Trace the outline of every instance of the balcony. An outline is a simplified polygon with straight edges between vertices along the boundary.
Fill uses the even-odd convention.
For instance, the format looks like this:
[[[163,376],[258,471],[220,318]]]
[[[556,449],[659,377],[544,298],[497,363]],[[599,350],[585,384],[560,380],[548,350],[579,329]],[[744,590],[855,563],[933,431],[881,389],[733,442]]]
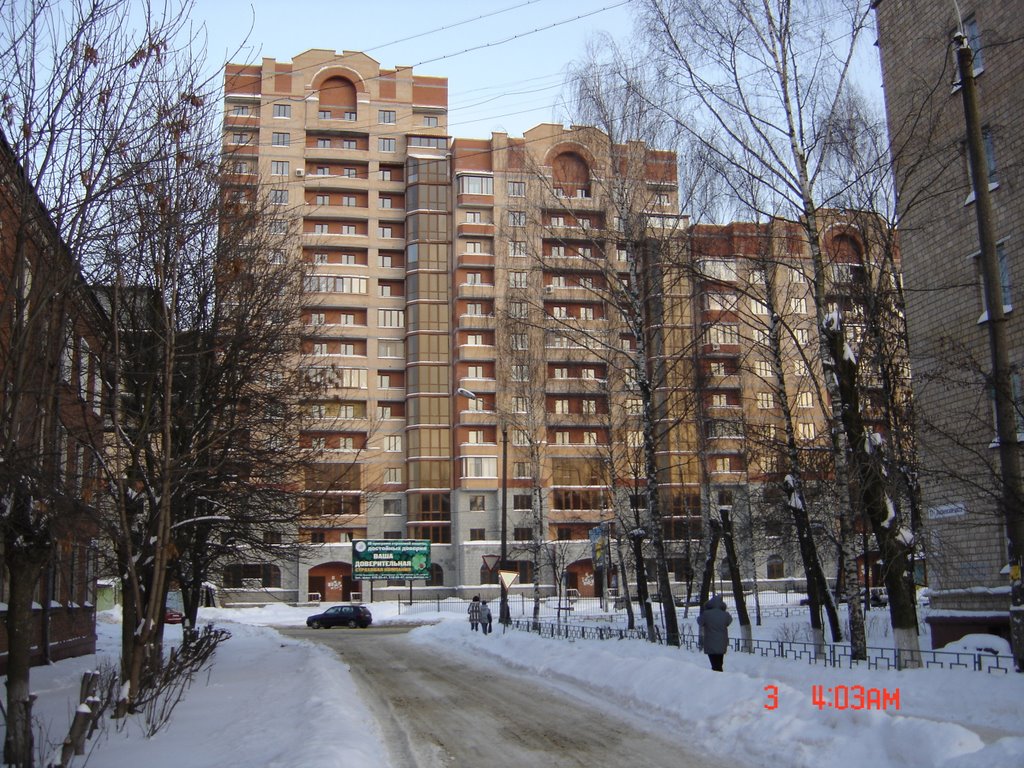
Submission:
[[[463,283],[457,287],[457,297],[466,299],[479,298],[493,298],[494,294],[494,285],[491,283],[479,283],[477,284]]]
[[[496,326],[495,316],[492,314],[487,315],[471,314],[464,314],[459,316],[458,321],[458,327],[464,329],[478,329],[493,330]]]
[[[473,345],[463,344],[458,346],[457,358],[462,361],[493,361],[496,357],[496,348],[492,345]]]
[[[493,223],[479,223],[459,222],[456,226],[456,233],[458,237],[493,237],[495,233],[495,227]]]

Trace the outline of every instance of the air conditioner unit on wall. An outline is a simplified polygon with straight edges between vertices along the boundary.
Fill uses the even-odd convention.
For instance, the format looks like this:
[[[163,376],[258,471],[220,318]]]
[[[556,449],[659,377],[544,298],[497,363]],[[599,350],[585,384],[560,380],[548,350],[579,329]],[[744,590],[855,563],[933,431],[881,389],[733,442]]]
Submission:
[[[305,173],[304,169],[298,168],[294,170],[297,177],[303,177]]]

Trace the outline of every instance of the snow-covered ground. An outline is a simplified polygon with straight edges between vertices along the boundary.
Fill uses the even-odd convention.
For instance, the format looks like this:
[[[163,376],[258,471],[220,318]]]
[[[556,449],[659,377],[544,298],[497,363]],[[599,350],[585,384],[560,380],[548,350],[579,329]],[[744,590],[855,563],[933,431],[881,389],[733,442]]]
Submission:
[[[1024,766],[1024,675],[937,670],[880,671],[831,669],[798,662],[729,653],[723,674],[713,673],[704,655],[635,641],[546,640],[524,632],[497,630],[489,636],[470,632],[464,614],[431,612],[399,616],[395,602],[371,604],[375,623],[435,621],[412,631],[410,641],[434,645],[447,654],[487,655],[543,685],[574,683],[685,732],[693,744],[733,766],[764,765],[894,768],[983,768]],[[233,636],[217,653],[212,669],[190,688],[169,725],[147,741],[137,723],[129,722],[117,731],[108,720],[106,732],[91,741],[89,765],[110,768],[188,768],[387,766],[387,755],[378,727],[361,702],[346,664],[322,646],[282,636],[272,626],[302,625],[313,609],[275,606],[240,610],[205,609],[199,618],[228,628]],[[115,614],[101,614],[98,656],[69,660],[32,671],[33,689],[39,696],[34,712],[56,742],[66,731],[82,672],[116,656],[119,632]],[[837,689],[852,702],[861,690],[886,689],[886,710],[820,709],[811,697],[814,686]],[[180,637],[180,628],[168,627],[169,643]],[[780,630],[767,625],[765,638]]]

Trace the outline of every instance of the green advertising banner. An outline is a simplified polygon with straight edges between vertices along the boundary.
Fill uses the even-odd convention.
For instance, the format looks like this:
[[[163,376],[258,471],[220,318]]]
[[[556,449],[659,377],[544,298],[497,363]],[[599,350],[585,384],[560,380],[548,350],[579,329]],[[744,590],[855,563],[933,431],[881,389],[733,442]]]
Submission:
[[[431,573],[430,540],[390,540],[354,540],[353,545],[353,580],[363,580],[428,579]]]

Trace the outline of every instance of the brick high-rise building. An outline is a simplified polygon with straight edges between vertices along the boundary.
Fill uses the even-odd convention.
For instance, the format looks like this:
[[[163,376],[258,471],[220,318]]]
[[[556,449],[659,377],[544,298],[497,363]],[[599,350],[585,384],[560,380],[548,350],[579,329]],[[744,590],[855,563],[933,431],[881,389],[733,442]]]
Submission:
[[[314,546],[299,563],[234,567],[230,587],[241,588],[246,574],[301,600],[313,592],[330,601],[352,597],[352,539],[429,539],[433,571],[426,586],[451,594],[475,593],[497,580],[483,556],[499,554],[503,523],[511,564],[525,584],[562,582],[586,595],[599,590],[588,534],[616,513],[645,507],[643,454],[645,398],[653,418],[663,543],[676,581],[691,576],[708,510],[726,507],[746,511],[779,476],[773,461],[742,438],[752,424],[765,433],[780,411],[753,360],[763,361],[763,305],[750,298],[769,242],[773,261],[787,265],[779,315],[792,319],[795,341],[786,341],[785,354],[797,360],[802,335],[813,334],[805,249],[792,223],[692,228],[680,211],[675,154],[634,142],[619,146],[596,128],[540,125],[515,138],[498,132],[485,139],[448,138],[446,80],[385,68],[364,54],[311,50],[286,63],[227,67],[224,136],[240,174],[265,187],[295,245],[282,258],[303,258],[311,268],[303,359],[328,387],[324,400],[310,404],[310,426],[301,438],[324,458],[306,474],[307,489],[321,489],[306,508],[304,533]],[[800,445],[810,448],[826,435],[821,406],[807,384],[809,370],[793,362],[791,376]],[[801,576],[800,564],[781,532],[773,530],[756,562],[762,577]]]
[[[1014,306],[1020,298],[1024,262],[1020,241],[1024,233],[1024,145],[1019,134],[1024,118],[1024,23],[1020,3],[1012,0],[960,0],[882,0],[876,3],[884,87],[902,205],[900,229],[920,440],[921,475],[929,536],[927,550],[932,599],[932,641],[939,646],[968,632],[1007,633],[1009,596],[1005,523],[998,506],[1000,487],[993,403],[985,376],[991,368],[979,259],[980,247],[966,152],[966,128],[952,36],[961,26],[974,52],[974,70],[988,162],[997,251],[1001,268],[1011,361],[1017,382],[1024,353],[1024,320]]]

